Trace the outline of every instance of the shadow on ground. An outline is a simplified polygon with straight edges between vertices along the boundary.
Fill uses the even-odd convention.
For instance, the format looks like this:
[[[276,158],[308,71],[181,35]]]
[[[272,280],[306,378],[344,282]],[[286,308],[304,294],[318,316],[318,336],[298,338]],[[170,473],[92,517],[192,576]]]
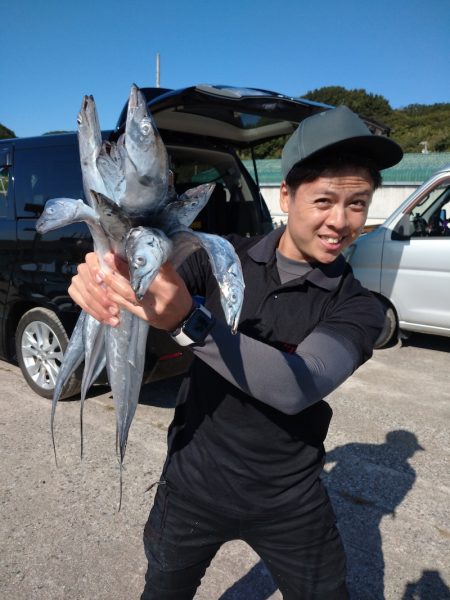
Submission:
[[[450,337],[448,337],[417,333],[413,333],[409,334],[402,334],[401,345],[405,347],[411,346],[419,348],[439,351],[446,352],[450,352]]]
[[[385,442],[381,444],[350,443],[333,449],[327,455],[327,463],[331,466],[324,477],[337,517],[348,560],[348,584],[351,597],[360,600],[384,600],[384,561],[379,523],[385,517],[395,518],[398,507],[415,483],[416,474],[409,461],[417,451],[424,451],[415,434],[405,430],[395,430],[387,434]],[[219,600],[266,600],[275,592],[276,586],[263,563],[259,562],[250,571],[223,594]],[[424,571],[419,581],[407,583],[402,600],[450,600],[450,590],[437,571]]]
[[[278,589],[270,574],[261,560],[243,577],[239,580],[223,594],[220,596],[219,600],[266,600]]]
[[[439,572],[431,570],[427,570],[423,572],[419,581],[407,584],[402,600],[450,600],[450,590],[440,576]]]

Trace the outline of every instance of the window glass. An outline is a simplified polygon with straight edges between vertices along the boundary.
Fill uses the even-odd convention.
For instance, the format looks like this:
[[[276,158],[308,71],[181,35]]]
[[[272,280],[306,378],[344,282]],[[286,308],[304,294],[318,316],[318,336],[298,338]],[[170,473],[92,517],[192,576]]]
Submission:
[[[223,152],[203,149],[173,147],[169,146],[168,151],[174,176],[175,187],[178,194],[203,183],[214,182],[215,188],[208,203],[192,224],[192,228],[219,234],[226,234],[234,232],[244,235],[252,235],[260,232],[260,223],[261,219],[251,190],[234,155]]]
[[[5,198],[7,197],[8,187],[9,180],[8,167],[0,167],[0,198],[4,199]]]
[[[9,167],[0,167],[0,217],[3,217],[7,215],[7,200],[8,196],[9,174]]]
[[[427,195],[422,198],[420,202],[416,204],[409,214],[411,237],[429,237],[450,236],[450,184],[436,187]]]
[[[57,197],[84,198],[80,162],[77,141],[72,146],[53,146],[22,149],[15,155],[15,191],[17,211],[18,216],[35,216],[40,213],[43,206],[48,199]]]

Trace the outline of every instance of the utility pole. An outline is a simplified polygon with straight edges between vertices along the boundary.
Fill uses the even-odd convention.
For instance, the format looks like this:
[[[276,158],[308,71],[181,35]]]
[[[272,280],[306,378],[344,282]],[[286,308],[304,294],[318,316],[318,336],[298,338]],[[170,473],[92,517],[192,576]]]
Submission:
[[[160,55],[158,52],[156,55],[156,87],[159,88],[160,86]]]

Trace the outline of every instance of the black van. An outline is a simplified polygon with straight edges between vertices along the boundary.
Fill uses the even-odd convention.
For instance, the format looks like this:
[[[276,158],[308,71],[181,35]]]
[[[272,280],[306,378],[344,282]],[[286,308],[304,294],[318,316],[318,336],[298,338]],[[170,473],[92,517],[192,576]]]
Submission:
[[[35,230],[35,223],[48,199],[56,197],[84,198],[76,132],[25,139],[0,140],[0,358],[17,362],[32,390],[45,397],[51,397],[59,367],[71,332],[78,316],[78,310],[68,295],[67,288],[77,265],[92,246],[88,228],[83,224],[74,224],[41,236]],[[263,233],[272,227],[271,218],[257,185],[237,156],[237,149],[249,148],[268,139],[291,133],[303,118],[330,107],[261,90],[201,85],[175,91],[158,88],[142,89],[167,147],[178,193],[204,182],[217,182],[213,196],[193,225],[197,229],[219,234],[234,232],[247,236]],[[149,335],[146,382],[183,372],[190,363],[190,353],[183,350],[163,332],[153,329]],[[116,139],[122,130],[126,111],[125,105],[115,131],[104,132],[105,139]],[[79,391],[80,374],[76,372],[64,394],[66,398]]]

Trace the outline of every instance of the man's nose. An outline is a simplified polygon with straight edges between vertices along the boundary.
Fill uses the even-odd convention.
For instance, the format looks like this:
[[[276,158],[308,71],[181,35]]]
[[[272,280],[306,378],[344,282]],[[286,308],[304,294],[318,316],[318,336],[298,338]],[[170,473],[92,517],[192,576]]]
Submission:
[[[347,214],[345,208],[345,207],[335,204],[329,213],[327,220],[327,224],[337,230],[342,230],[346,228],[348,224]]]

